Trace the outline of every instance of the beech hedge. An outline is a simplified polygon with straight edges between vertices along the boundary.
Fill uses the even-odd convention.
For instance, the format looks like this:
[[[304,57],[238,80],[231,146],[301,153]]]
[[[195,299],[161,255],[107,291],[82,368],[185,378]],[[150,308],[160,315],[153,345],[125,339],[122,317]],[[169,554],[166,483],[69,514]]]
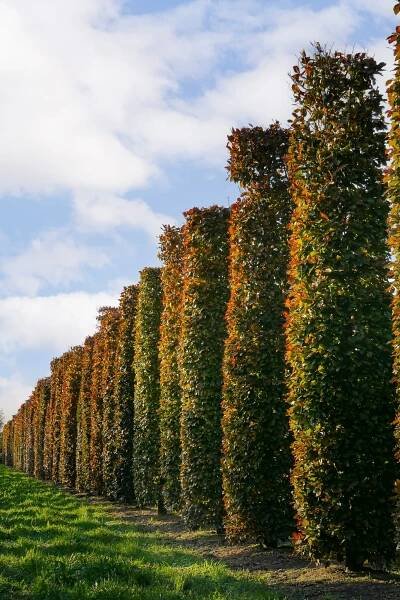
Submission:
[[[376,76],[381,74],[383,65],[363,53],[347,54],[327,51],[317,44],[313,57],[303,52],[292,76],[295,102],[288,165],[295,208],[291,221],[290,289],[287,322],[288,398],[295,464],[292,476],[302,549],[315,559],[336,557],[352,568],[359,568],[364,561],[390,560],[394,552],[392,515],[395,466],[393,455],[394,438],[393,433],[394,405],[391,378],[391,353],[390,302],[387,277],[388,255],[386,228],[388,209],[382,177],[382,168],[385,163],[385,128],[382,97],[376,85]]]
[[[287,539],[293,528],[293,512],[289,476],[291,461],[289,426],[284,399],[284,303],[287,292],[288,224],[292,208],[292,202],[288,190],[288,178],[284,158],[288,148],[289,132],[275,123],[266,129],[259,127],[232,130],[228,146],[231,154],[228,166],[230,178],[247,190],[232,207],[229,225],[229,266],[230,298],[226,314],[227,330],[223,369],[223,478],[226,534],[231,541],[256,540],[275,547],[279,539]]]
[[[183,516],[189,527],[196,528],[203,526],[221,529],[222,525],[221,424],[222,360],[226,329],[224,316],[228,299],[228,280],[227,257],[228,251],[227,234],[229,209],[217,206],[203,209],[194,208],[185,213],[186,221],[183,227],[183,264],[184,274],[181,332],[179,356],[182,396],[181,436],[182,452],[181,475]]]

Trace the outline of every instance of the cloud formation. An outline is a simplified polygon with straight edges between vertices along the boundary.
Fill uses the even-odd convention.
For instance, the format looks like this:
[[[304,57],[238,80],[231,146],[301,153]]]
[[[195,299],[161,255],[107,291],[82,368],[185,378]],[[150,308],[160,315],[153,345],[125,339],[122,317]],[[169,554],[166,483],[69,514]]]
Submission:
[[[311,40],[319,39],[329,44],[341,45],[346,43],[367,12],[384,15],[386,2],[355,3],[343,0],[322,8],[300,7],[285,10],[261,1],[192,0],[160,13],[137,16],[122,11],[119,0],[37,0],[3,0],[0,4],[0,130],[0,193],[50,193],[59,190],[70,190],[77,202],[91,193],[117,197],[148,184],[159,172],[161,161],[190,159],[220,164],[225,152],[225,137],[231,126],[249,121],[264,122],[275,118],[286,119],[290,112],[290,94],[287,74],[299,50]],[[138,219],[143,209],[138,205]]]
[[[72,293],[56,294],[52,296],[39,296],[32,298],[24,296],[11,296],[0,300],[0,329],[2,333],[0,340],[0,353],[4,356],[24,350],[38,350],[47,352],[60,353],[66,350],[71,346],[82,343],[85,337],[95,331],[97,310],[102,306],[117,306],[119,293],[105,292],[92,294],[84,292],[74,292]]]
[[[73,282],[82,281],[84,272],[89,268],[98,269],[108,264],[110,260],[105,253],[97,248],[93,248],[80,242],[76,242],[68,230],[52,230],[32,240],[28,247],[19,254],[0,260],[0,293],[20,293],[32,296],[36,295],[43,287],[49,287],[57,289],[59,287],[67,287]]]

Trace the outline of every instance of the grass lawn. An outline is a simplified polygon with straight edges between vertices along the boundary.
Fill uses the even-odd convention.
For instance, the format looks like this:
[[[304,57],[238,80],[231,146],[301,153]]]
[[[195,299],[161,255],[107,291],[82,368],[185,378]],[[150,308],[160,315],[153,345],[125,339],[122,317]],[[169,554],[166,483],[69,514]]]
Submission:
[[[233,571],[219,563],[207,561],[193,551],[168,545],[153,534],[139,531],[133,526],[112,517],[101,505],[95,506],[59,490],[50,484],[45,484],[0,465],[0,598],[6,600],[28,599],[75,600],[95,599],[112,600],[179,600],[183,599],[242,600],[280,600],[284,597],[270,592],[260,580],[243,572]]]

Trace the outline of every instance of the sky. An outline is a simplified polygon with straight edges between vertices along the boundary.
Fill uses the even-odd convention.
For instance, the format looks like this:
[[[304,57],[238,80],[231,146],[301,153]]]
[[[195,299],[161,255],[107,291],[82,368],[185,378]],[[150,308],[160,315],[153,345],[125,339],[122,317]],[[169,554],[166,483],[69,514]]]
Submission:
[[[277,119],[286,124],[292,109],[289,73],[301,50],[315,40],[339,50],[364,49],[390,66],[392,58],[385,39],[395,27],[391,0],[98,0],[0,0],[0,407],[9,419],[28,397],[37,379],[49,375],[49,361],[95,331],[97,309],[105,305],[116,305],[122,287],[137,281],[142,267],[157,265],[157,237],[162,224],[182,224],[182,212],[194,206],[227,205],[235,200],[239,190],[226,180],[226,138],[231,128],[250,124],[266,126]],[[383,91],[388,73],[378,82]]]

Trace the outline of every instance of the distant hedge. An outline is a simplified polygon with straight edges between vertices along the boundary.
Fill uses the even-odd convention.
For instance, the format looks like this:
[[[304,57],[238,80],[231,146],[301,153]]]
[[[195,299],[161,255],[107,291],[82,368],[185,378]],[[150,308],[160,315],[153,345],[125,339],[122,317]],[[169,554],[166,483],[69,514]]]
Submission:
[[[166,507],[171,510],[179,510],[181,501],[180,476],[181,452],[180,436],[181,398],[180,376],[178,362],[178,353],[181,325],[182,292],[183,282],[182,255],[183,255],[182,232],[181,228],[169,226],[165,226],[160,237],[160,249],[159,256],[163,263],[161,278],[162,284],[163,310],[161,320],[159,353],[160,351],[160,474],[162,485],[162,491]]]
[[[221,439],[222,360],[226,329],[224,317],[228,298],[227,237],[229,210],[218,206],[202,209],[195,208],[185,213],[186,221],[183,227],[183,264],[184,274],[180,352],[179,358],[182,394],[181,438],[182,448],[181,481],[184,520],[192,528],[210,526],[220,530],[222,526]]]
[[[83,350],[82,346],[74,346],[64,357],[64,366],[63,385],[61,395],[60,439],[59,479],[62,484],[70,488],[75,487],[76,469],[76,436],[77,426],[76,417],[81,379],[82,358]]]
[[[103,440],[102,449],[102,462],[103,494],[110,499],[116,499],[117,438],[118,432],[117,422],[115,390],[118,345],[119,341],[120,315],[119,308],[110,308],[107,313],[102,323],[102,335],[104,339],[102,359],[103,363],[102,384],[102,403],[103,407],[102,426],[102,436]]]
[[[134,396],[135,380],[133,367],[135,346],[134,342],[135,334],[135,325],[137,309],[138,285],[132,285],[124,288],[120,298],[119,308],[120,314],[120,322],[117,355],[115,387],[114,391],[115,419],[116,426],[114,468],[115,476],[113,496],[124,502],[134,502],[133,467],[133,459],[134,437],[133,433],[134,415]]]
[[[82,364],[81,383],[77,408],[77,430],[76,453],[76,489],[81,492],[90,492],[90,429],[91,409],[90,404],[93,369],[93,360],[94,336],[88,336],[85,341],[83,347]]]
[[[159,359],[158,348],[160,333],[160,322],[162,307],[160,268],[146,268],[141,271],[140,278],[136,320],[134,365],[135,379],[134,408],[134,447],[133,458],[135,498],[139,506],[154,506],[160,504],[159,447],[160,442],[159,417],[160,386],[159,381]]]
[[[98,330],[94,337],[91,392],[90,405],[90,476],[90,492],[99,495],[103,493],[104,486],[103,483],[102,458],[103,448],[102,425],[103,419],[103,363],[104,337],[102,327],[105,318],[109,307],[102,307],[99,311],[98,318]]]
[[[43,479],[45,474],[44,471],[44,440],[46,417],[50,396],[50,389],[51,381],[49,377],[38,380],[34,393],[36,397],[34,416],[34,466],[33,473],[36,478]]]
[[[284,343],[283,318],[285,297],[287,293],[288,225],[292,207],[284,158],[288,148],[289,132],[275,123],[265,130],[260,127],[233,130],[228,143],[231,154],[228,169],[231,179],[247,189],[232,207],[229,228],[229,275],[231,291],[226,318],[228,335],[225,347],[223,371],[224,380],[223,395],[223,472],[226,534],[231,541],[257,540],[263,544],[275,546],[279,539],[287,539],[292,530],[293,513],[289,477],[291,462],[289,427],[284,399]]]
[[[390,298],[387,289],[388,250],[385,237],[388,208],[382,177],[382,168],[385,163],[385,126],[381,95],[375,84],[383,66],[363,53],[349,54],[327,51],[317,44],[313,57],[303,52],[292,76],[295,107],[288,162],[295,209],[291,222],[290,294],[288,303],[287,349],[290,420],[294,438],[293,448],[295,463],[292,479],[303,549],[315,558],[337,557],[353,568],[359,568],[364,560],[391,559],[394,553],[392,511],[394,477],[393,430],[394,409],[391,368]]]
[[[61,413],[62,391],[65,373],[66,352],[61,357],[53,359],[51,363],[51,400],[52,412],[50,416],[51,422],[50,444],[52,449],[51,456],[52,461],[50,479],[57,483],[61,483],[59,466],[60,460],[61,438],[60,434],[61,430]]]

